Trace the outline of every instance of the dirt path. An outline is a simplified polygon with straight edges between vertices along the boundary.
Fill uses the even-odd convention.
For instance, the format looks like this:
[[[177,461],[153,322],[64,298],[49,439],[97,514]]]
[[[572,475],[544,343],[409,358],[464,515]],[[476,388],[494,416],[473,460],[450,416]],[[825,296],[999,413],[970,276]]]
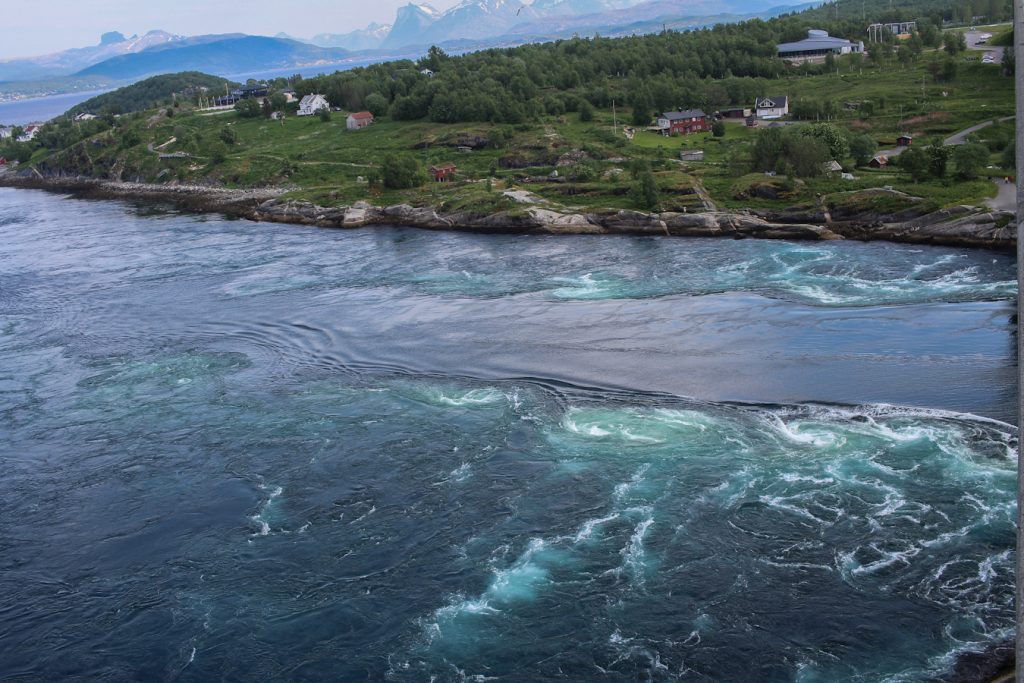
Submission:
[[[1017,190],[1015,183],[1006,183],[1003,179],[994,180],[998,189],[998,193],[996,197],[985,200],[985,204],[989,207],[995,210],[1012,212],[1016,212]]]

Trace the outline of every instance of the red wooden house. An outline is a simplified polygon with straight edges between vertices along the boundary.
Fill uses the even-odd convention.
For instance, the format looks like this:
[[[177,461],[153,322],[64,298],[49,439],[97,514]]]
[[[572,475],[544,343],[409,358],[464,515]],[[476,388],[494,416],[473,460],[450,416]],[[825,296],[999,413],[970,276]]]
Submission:
[[[457,168],[455,164],[449,163],[429,167],[429,171],[431,175],[436,182],[442,182],[450,180],[457,173]]]
[[[685,135],[697,133],[708,132],[712,131],[712,122],[706,113],[701,110],[685,110],[687,111],[665,112],[658,117],[658,126],[661,130],[662,134],[667,136],[674,134]]]

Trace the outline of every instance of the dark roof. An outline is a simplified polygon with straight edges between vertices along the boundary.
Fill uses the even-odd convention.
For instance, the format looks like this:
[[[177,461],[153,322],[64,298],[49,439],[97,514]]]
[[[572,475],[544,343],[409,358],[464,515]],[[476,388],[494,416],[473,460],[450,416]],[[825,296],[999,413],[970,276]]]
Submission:
[[[788,96],[783,96],[781,97],[772,97],[758,98],[755,103],[755,108],[761,108],[765,107],[770,108],[784,108],[787,106]],[[770,103],[772,104],[765,104]]]
[[[806,39],[798,42],[779,44],[777,47],[779,53],[794,53],[833,50],[840,49],[844,47],[851,47],[855,44],[848,40],[832,37],[825,31],[819,30],[810,30]]]
[[[698,118],[706,118],[706,113],[702,110],[697,109],[695,110],[691,110],[672,112],[665,112],[661,117],[671,121]]]

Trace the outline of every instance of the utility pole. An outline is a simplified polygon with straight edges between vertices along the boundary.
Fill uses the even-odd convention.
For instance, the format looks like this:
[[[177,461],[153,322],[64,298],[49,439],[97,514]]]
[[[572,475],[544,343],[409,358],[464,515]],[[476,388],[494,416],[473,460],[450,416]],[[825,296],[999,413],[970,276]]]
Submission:
[[[1021,320],[1020,292],[1024,292],[1024,243],[1021,226],[1024,219],[1024,185],[1021,173],[1024,169],[1024,0],[1014,0],[1014,34],[1016,105],[1016,223],[1018,299],[1017,309],[1018,429],[1024,426],[1024,399],[1021,394],[1021,388],[1024,384],[1024,335],[1024,327]],[[1021,483],[1024,479],[1024,459],[1018,456],[1017,523],[1016,620],[1017,627],[1015,644],[1016,664],[1015,678],[1018,683],[1024,683],[1024,585],[1024,507],[1021,503]]]
[[[613,131],[617,137],[617,120],[615,103],[614,98],[612,103],[613,115]]]

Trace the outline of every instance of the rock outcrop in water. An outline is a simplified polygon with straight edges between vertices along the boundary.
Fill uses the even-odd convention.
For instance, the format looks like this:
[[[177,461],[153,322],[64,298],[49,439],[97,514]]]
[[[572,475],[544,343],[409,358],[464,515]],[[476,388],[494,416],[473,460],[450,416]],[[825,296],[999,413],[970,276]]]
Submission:
[[[47,178],[40,175],[14,175],[10,173],[0,175],[0,185],[68,191],[84,196],[170,202],[192,210],[223,213],[258,220],[342,228],[356,228],[374,225],[400,225],[426,229],[505,233],[548,234],[612,234],[812,240],[887,240],[897,242],[1011,250],[1017,245],[1013,213],[984,211],[963,205],[930,213],[904,211],[898,214],[883,214],[869,211],[857,213],[846,212],[837,219],[822,210],[796,209],[784,211],[745,210],[692,213],[646,213],[626,210],[573,213],[535,207],[489,214],[466,212],[441,213],[437,209],[403,204],[379,208],[362,201],[349,206],[323,207],[282,197],[285,191],[273,188],[245,190],[185,185],[159,185],[105,181],[76,177]]]

